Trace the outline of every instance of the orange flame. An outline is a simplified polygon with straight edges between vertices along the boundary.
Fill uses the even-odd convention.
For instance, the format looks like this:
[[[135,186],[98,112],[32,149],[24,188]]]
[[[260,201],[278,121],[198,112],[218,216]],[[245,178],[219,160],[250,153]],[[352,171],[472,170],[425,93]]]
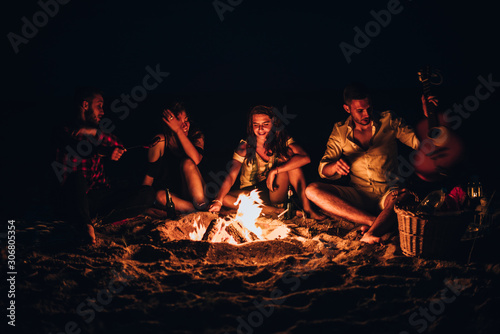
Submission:
[[[255,224],[262,211],[263,203],[262,199],[258,196],[258,192],[256,189],[252,191],[247,195],[241,193],[235,203],[238,207],[238,208],[235,220],[241,222],[244,227],[250,231],[254,233],[261,239],[262,233],[262,229]]]
[[[260,198],[257,190],[254,190],[248,194],[240,194],[235,204],[238,208],[235,219],[231,221],[227,221],[221,217],[217,219],[213,228],[213,236],[209,242],[223,242],[238,245],[234,238],[226,230],[226,226],[230,225],[237,221],[239,224],[233,224],[240,232],[245,234],[246,241],[254,240],[248,235],[252,232],[261,240],[272,240],[286,237],[289,233],[289,228],[281,222],[274,220],[260,225],[264,227],[264,230],[256,224],[264,205],[262,199]],[[193,223],[194,232],[189,233],[190,240],[202,240],[207,228],[200,223],[200,217],[197,217]],[[240,223],[245,228],[238,227]]]
[[[213,242],[221,242],[228,243],[236,245],[238,244],[231,235],[230,235],[225,231],[225,227],[227,223],[224,219],[218,218],[216,222],[215,231],[216,231],[214,235],[211,240],[206,241]],[[194,241],[201,241],[207,229],[207,228],[200,223],[200,217],[197,217],[193,223],[194,231],[189,233],[189,238]]]
[[[193,225],[193,226],[195,229],[194,231],[189,233],[189,236],[191,240],[202,240],[204,234],[207,228],[199,223],[200,219],[200,217],[198,217],[194,220]]]

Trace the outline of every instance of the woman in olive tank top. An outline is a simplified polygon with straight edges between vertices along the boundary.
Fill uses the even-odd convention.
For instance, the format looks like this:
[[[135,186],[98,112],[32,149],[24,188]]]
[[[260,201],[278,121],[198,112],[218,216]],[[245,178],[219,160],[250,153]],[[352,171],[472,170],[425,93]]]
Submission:
[[[301,167],[309,163],[310,159],[308,155],[291,137],[287,135],[284,126],[272,107],[259,105],[251,109],[248,117],[247,132],[247,139],[241,141],[234,153],[231,167],[216,197],[209,208],[210,212],[219,212],[222,206],[230,208],[236,208],[235,203],[240,193],[247,193],[254,189],[259,189],[259,195],[267,206],[278,206],[285,201],[289,184],[294,188],[304,210],[311,218],[323,220],[324,216],[313,210],[309,201],[305,195],[306,181]],[[240,189],[230,191],[235,182],[240,174]]]

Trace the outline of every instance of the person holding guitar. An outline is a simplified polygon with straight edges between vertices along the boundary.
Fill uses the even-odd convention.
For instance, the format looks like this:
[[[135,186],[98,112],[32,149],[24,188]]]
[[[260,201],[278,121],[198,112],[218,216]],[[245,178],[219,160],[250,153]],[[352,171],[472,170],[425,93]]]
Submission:
[[[340,217],[364,226],[360,229],[364,234],[360,241],[368,243],[380,243],[380,237],[389,230],[395,219],[394,207],[395,203],[406,195],[405,189],[392,188],[387,177],[389,171],[397,175],[398,167],[398,161],[397,140],[414,149],[418,149],[420,142],[413,130],[400,118],[390,111],[386,111],[379,114],[373,112],[372,103],[368,89],[362,83],[351,83],[344,89],[344,109],[349,115],[346,121],[336,123],[330,135],[325,153],[320,162],[318,170],[320,177],[331,180],[337,180],[344,176],[350,175],[350,185],[344,186],[319,182],[311,183],[306,189],[306,196],[328,215]],[[437,101],[434,96],[429,96],[426,100],[437,106]],[[426,103],[423,103],[424,114],[427,114]]]
[[[439,181],[453,174],[454,170],[460,164],[463,157],[464,150],[462,140],[448,127],[443,114],[438,114],[435,110],[435,105],[425,102],[431,95],[431,85],[436,85],[440,83],[432,82],[433,79],[438,78],[441,82],[442,79],[438,72],[433,71],[427,66],[418,72],[423,88],[423,102],[426,107],[426,118],[417,124],[416,128],[416,132],[421,142],[420,146],[414,157],[413,165],[416,173],[419,178],[427,182],[432,182]]]

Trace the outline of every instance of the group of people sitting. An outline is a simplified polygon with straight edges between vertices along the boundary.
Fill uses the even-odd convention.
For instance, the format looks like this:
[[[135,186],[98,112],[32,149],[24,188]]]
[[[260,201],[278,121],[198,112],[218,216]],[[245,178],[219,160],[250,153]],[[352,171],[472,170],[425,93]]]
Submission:
[[[104,174],[103,159],[119,160],[126,151],[119,139],[103,126],[103,94],[94,88],[79,88],[75,95],[75,116],[56,132],[56,157],[52,165],[59,179],[60,199],[66,218],[81,229],[85,242],[95,243],[94,221],[96,216],[110,223],[141,214],[150,207],[164,208],[167,203],[166,187],[169,191],[177,212],[185,213],[202,210],[218,213],[222,207],[233,209],[239,194],[258,189],[260,196],[268,207],[278,210],[287,197],[289,185],[293,188],[303,210],[311,219],[322,220],[329,217],[339,217],[362,225],[362,242],[377,243],[393,224],[395,203],[405,195],[405,190],[392,187],[386,176],[397,174],[397,140],[414,149],[418,148],[419,142],[413,130],[392,112],[374,113],[368,89],[361,83],[351,83],[344,90],[344,109],[349,115],[347,119],[334,125],[318,169],[320,177],[330,180],[337,180],[346,175],[350,175],[350,184],[341,186],[332,182],[318,182],[307,184],[302,168],[311,162],[309,155],[286,131],[284,124],[271,106],[257,105],[249,111],[246,138],[241,140],[234,152],[230,168],[215,198],[207,198],[204,179],[199,167],[204,155],[204,134],[192,126],[184,105],[178,102],[163,112],[164,132],[155,136],[148,150],[148,163],[142,185],[126,189],[110,186]],[[239,189],[233,189],[239,175]],[[432,96],[429,101],[436,104]]]

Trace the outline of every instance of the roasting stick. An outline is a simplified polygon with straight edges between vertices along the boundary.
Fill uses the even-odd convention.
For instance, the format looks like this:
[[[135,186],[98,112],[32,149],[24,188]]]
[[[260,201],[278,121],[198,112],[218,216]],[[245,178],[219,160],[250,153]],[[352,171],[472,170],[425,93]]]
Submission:
[[[276,217],[279,219],[289,210],[287,209],[285,210]]]
[[[131,149],[141,148],[145,148],[148,149],[156,145],[157,143],[162,142],[165,140],[161,140],[160,137],[156,136],[149,144],[143,145],[136,145],[125,148],[127,151]]]

